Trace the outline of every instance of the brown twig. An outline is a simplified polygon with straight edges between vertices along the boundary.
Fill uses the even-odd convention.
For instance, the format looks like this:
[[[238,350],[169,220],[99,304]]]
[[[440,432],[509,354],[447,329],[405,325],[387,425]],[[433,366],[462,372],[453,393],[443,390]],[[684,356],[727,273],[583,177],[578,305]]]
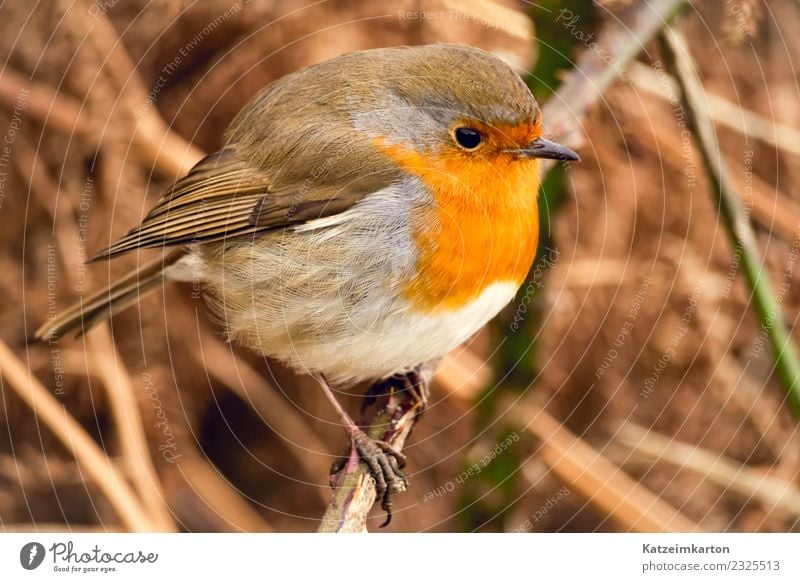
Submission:
[[[10,386],[34,412],[37,418],[43,421],[74,457],[107,497],[129,531],[145,532],[158,530],[158,525],[149,520],[149,515],[131,487],[121,475],[111,460],[99,447],[61,403],[57,401],[16,356],[4,342],[0,339],[0,378],[5,386]]]
[[[175,525],[166,507],[157,474],[150,458],[141,416],[127,371],[118,364],[118,357],[107,330],[103,328],[89,333],[88,342],[94,349],[89,350],[92,370],[97,373],[107,393],[116,424],[124,460],[128,467],[128,472],[157,531],[175,531]],[[45,192],[58,197],[59,188],[34,150],[24,139],[17,144],[15,161],[22,177],[27,181],[29,190],[40,195]],[[43,202],[44,209],[51,214],[51,220],[57,225],[56,232],[68,240],[76,240],[77,231],[74,219],[69,216],[69,196],[62,195],[59,216],[55,216],[53,206]],[[67,245],[59,243],[58,247],[64,267],[63,271],[73,278],[78,271],[77,256],[66,253]],[[87,361],[85,368],[91,367]]]
[[[0,77],[0,104],[12,109],[22,91],[27,91],[26,104],[26,115],[51,129],[79,138],[92,147],[100,146],[106,137],[88,117],[78,100],[59,92],[40,82],[32,81],[7,67]],[[132,125],[132,139],[138,153],[150,165],[166,177],[171,179],[186,174],[205,154],[169,128],[152,108]]]
[[[66,16],[79,35],[83,35],[94,47],[101,57],[101,62],[113,80],[127,117],[126,121],[131,125],[132,140],[140,154],[167,177],[174,179],[185,174],[204,156],[203,152],[171,130],[163,120],[154,106],[150,106],[147,88],[137,70],[133,61],[112,24],[105,13],[97,12],[95,18],[86,18],[93,4],[87,0],[83,0],[67,9]]]
[[[79,138],[89,145],[95,147],[101,142],[100,130],[90,119],[78,100],[58,92],[47,85],[30,79],[7,66],[0,77],[0,104],[11,110],[21,94],[26,94],[26,116],[62,133]]]
[[[628,531],[639,532],[677,532],[702,531],[701,527],[627,474],[598,451],[576,436],[545,411],[528,404],[521,405],[518,401],[509,407],[518,422],[534,435],[541,444],[537,454],[550,468],[558,478],[585,497],[590,504]]]
[[[120,359],[107,326],[103,325],[91,330],[87,334],[88,353],[93,360],[108,397],[124,460],[133,483],[150,515],[151,519],[159,531],[176,531],[176,527],[172,516],[168,510],[161,484],[150,454],[140,410],[136,400],[131,378]]]
[[[220,472],[220,470],[204,459],[196,455],[187,455],[176,467],[196,497],[197,501],[203,503],[204,507],[189,506],[189,510],[194,509],[194,516],[200,511],[208,515],[206,509],[212,511],[215,523],[214,530],[240,531],[247,532],[269,532],[273,529]]]
[[[788,241],[792,242],[800,230],[800,204],[787,194],[775,186],[760,178],[754,173],[734,172],[732,178],[745,197],[744,202],[752,204],[752,218],[764,227]],[[655,155],[659,156],[663,163],[676,167],[682,164],[681,139],[665,116],[651,116],[649,120],[653,129],[652,133],[657,141],[653,145],[648,139],[642,142]],[[736,164],[729,156],[723,156],[726,165],[734,168]],[[649,92],[665,99],[670,98],[661,91],[653,89]],[[646,81],[636,81],[637,88]],[[785,145],[789,142],[781,141]],[[643,70],[637,66],[638,71]],[[637,76],[642,77],[641,72]]]
[[[795,515],[800,515],[800,491],[792,482],[769,475],[765,471],[739,464],[725,456],[672,438],[629,422],[625,424],[617,434],[617,440],[631,450],[652,461],[664,461],[698,473],[711,482],[727,490],[734,491],[748,500],[757,499],[769,510],[780,510]]]
[[[367,518],[376,498],[375,483],[364,463],[359,463],[357,457],[351,456],[345,468],[336,476],[335,489],[318,531],[322,533],[358,533],[367,531],[366,524]],[[392,395],[370,420],[364,430],[370,438],[386,442],[396,450],[401,451],[418,415],[418,410],[405,395],[399,397]],[[424,367],[421,372],[421,381],[429,384],[432,380],[434,369],[430,367]]]
[[[763,116],[711,91],[706,91],[705,95],[708,103],[709,113],[715,123],[759,140],[796,156],[800,155],[800,131],[778,121]],[[635,63],[631,68],[629,78],[634,86],[662,99],[669,99],[671,90],[675,92],[678,88],[675,79],[668,75],[664,75],[663,79],[650,67],[640,63]]]
[[[668,20],[685,4],[685,0],[655,0],[632,6],[621,16],[609,22],[597,38],[597,46],[602,47],[603,51],[586,50],[569,76],[557,91],[543,107],[543,117],[548,131],[559,142],[571,147],[576,147],[584,141],[580,121],[585,114],[595,106],[609,86],[620,77],[625,69],[639,54],[645,46],[665,25]],[[549,161],[541,165],[543,173],[552,168],[555,162]],[[601,58],[601,54],[610,55],[611,61]]]

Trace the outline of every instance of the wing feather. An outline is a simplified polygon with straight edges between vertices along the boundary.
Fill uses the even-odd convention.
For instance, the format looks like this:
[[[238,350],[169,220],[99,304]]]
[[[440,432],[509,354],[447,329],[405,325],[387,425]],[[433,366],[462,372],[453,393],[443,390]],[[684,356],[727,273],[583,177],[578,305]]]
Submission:
[[[369,189],[350,189],[344,192],[334,191],[323,187],[313,188],[307,184],[275,187],[268,174],[243,160],[237,153],[235,147],[227,147],[201,160],[188,174],[174,185],[147,215],[140,225],[91,259],[93,261],[109,258],[137,249],[166,247],[241,237],[297,224],[345,211],[368,193]]]

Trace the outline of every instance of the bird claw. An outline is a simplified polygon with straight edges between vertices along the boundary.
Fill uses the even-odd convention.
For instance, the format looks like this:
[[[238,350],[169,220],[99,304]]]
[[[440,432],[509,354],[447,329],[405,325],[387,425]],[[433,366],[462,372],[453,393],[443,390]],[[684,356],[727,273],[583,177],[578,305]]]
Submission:
[[[360,429],[356,429],[350,436],[352,449],[366,465],[375,483],[376,497],[381,500],[381,507],[387,514],[386,521],[379,527],[386,527],[392,521],[392,501],[391,497],[393,493],[405,491],[408,485],[408,481],[402,470],[406,464],[406,456],[384,441],[372,439]],[[350,457],[345,457],[337,460],[331,467],[331,476],[344,469]]]

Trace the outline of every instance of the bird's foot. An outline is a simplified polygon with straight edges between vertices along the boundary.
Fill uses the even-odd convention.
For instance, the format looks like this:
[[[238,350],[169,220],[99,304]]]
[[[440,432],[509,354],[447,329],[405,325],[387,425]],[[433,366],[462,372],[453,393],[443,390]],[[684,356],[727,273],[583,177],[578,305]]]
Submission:
[[[381,507],[387,514],[386,521],[379,527],[386,527],[392,520],[392,501],[391,497],[393,493],[405,491],[408,485],[408,481],[402,470],[406,463],[406,456],[384,441],[372,439],[362,430],[358,428],[353,428],[348,431],[351,443],[350,456],[339,458],[331,467],[331,476],[335,475],[347,467],[351,459],[359,459],[364,462],[375,482],[376,492],[376,498],[381,500]]]
[[[388,402],[375,418],[381,418],[381,430],[372,438],[354,422],[341,406],[323,375],[317,376],[320,386],[344,423],[351,445],[348,456],[333,463],[331,467],[331,486],[337,487],[343,474],[354,473],[362,460],[375,482],[376,498],[381,500],[381,506],[388,516],[381,527],[387,526],[392,518],[392,494],[406,489],[409,482],[402,471],[407,458],[391,444],[401,423],[414,424],[428,404],[432,368],[437,363],[433,361],[422,365],[407,373],[391,377],[372,386],[364,397],[362,410],[375,403],[378,397],[388,393]],[[363,426],[371,426],[375,419],[363,422]],[[396,396],[403,394],[407,397],[400,399]],[[406,424],[404,430],[411,431]]]

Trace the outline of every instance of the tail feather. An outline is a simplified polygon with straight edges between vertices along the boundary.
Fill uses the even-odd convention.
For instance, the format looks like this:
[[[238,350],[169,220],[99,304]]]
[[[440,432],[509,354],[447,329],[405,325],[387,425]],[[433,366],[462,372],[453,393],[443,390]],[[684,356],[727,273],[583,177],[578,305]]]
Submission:
[[[136,303],[142,295],[151,291],[163,283],[165,269],[174,264],[186,254],[184,249],[175,249],[163,257],[149,263],[106,288],[74,304],[55,317],[45,322],[35,333],[36,340],[49,341],[55,340],[74,330],[80,335],[98,323]]]

